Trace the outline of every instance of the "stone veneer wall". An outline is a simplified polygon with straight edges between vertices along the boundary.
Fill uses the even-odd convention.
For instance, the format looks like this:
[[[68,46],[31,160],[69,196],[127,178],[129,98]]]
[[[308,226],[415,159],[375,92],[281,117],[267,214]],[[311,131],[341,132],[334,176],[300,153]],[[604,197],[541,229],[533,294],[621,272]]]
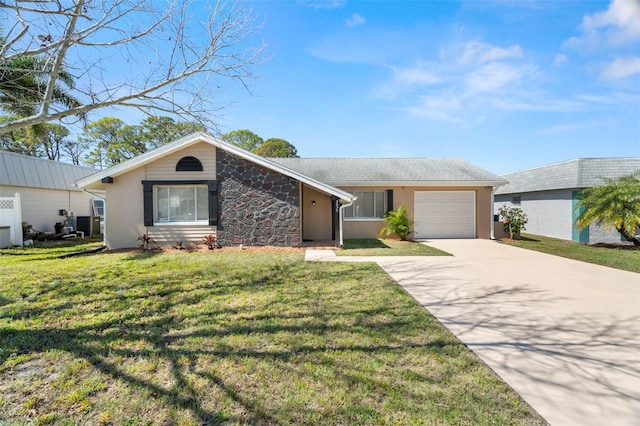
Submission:
[[[286,176],[231,155],[218,148],[216,155],[217,162],[216,166],[218,183],[219,219],[217,227],[217,239],[220,245],[226,246],[243,244],[249,246],[265,245],[295,247],[300,247],[301,241],[300,199],[298,181],[292,181]]]

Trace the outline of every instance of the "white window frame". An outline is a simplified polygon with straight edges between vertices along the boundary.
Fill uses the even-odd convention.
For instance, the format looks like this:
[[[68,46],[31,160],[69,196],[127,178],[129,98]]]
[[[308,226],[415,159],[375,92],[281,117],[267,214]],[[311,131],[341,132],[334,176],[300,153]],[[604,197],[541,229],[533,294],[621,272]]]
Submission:
[[[96,198],[95,198],[91,200],[94,216],[97,216],[104,220],[104,212],[106,207],[105,204],[104,200]],[[100,210],[102,210],[102,214],[99,214]]]
[[[386,192],[385,190],[352,190],[351,194],[358,196],[358,200],[351,206],[345,208],[344,221],[384,221],[384,216],[387,212],[386,207],[387,207]],[[364,193],[374,193],[373,202],[374,217],[355,216],[357,205],[357,201],[361,201],[364,200]],[[382,211],[378,212],[376,208],[380,196],[382,199]],[[346,215],[351,214],[351,217]]]
[[[208,189],[207,185],[195,184],[191,185],[154,185],[153,190],[154,199],[153,200],[154,205],[153,218],[153,226],[169,226],[190,225],[209,224]],[[194,202],[196,219],[192,221],[184,221],[158,220],[159,206],[160,199],[158,195],[158,189],[163,188],[168,189],[167,194],[170,200],[171,196],[171,189],[179,189],[192,188],[194,192]],[[197,217],[198,195],[197,188],[205,188],[205,201],[207,202],[206,217],[202,218]]]

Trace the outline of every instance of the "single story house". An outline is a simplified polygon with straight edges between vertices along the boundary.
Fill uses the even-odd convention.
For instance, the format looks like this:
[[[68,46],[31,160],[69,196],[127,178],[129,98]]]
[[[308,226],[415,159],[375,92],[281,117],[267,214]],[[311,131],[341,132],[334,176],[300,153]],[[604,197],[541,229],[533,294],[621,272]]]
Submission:
[[[92,196],[79,190],[75,185],[75,181],[96,172],[95,169],[0,150],[0,198],[4,199],[0,205],[0,215],[6,220],[15,213],[14,208],[16,204],[21,204],[20,214],[22,222],[32,225],[33,229],[43,232],[55,233],[55,224],[73,221],[74,231],[76,226],[75,217],[91,217],[95,215]],[[21,237],[13,237],[12,244],[22,245]],[[18,203],[15,203],[15,193],[20,194]],[[17,231],[13,229],[12,235]]]
[[[345,238],[376,238],[382,226],[384,213],[404,204],[415,221],[414,238],[492,238],[492,196],[494,188],[507,182],[497,176],[461,160],[453,159],[300,159],[264,158],[203,133],[195,133],[77,181],[77,186],[88,191],[104,191],[107,200],[105,219],[105,243],[109,249],[138,246],[140,237],[146,234],[160,244],[198,243],[207,235],[215,235],[221,246],[246,245],[300,246],[304,240],[334,240],[339,243]]]
[[[574,222],[579,214],[575,207],[578,200],[577,196],[582,189],[604,184],[602,177],[613,178],[629,175],[640,170],[640,158],[580,158],[515,172],[501,176],[510,183],[497,189],[495,193],[495,208],[496,214],[501,206],[520,207],[528,217],[526,232],[568,240],[587,243],[604,242],[621,242],[621,236],[616,230],[606,230],[594,223],[580,232],[575,228]]]

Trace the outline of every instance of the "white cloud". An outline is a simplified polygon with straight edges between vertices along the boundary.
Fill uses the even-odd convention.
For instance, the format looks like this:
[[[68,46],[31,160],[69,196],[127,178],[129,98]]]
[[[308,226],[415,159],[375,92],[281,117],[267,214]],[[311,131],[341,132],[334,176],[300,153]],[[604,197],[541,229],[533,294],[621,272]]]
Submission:
[[[510,58],[522,58],[522,50],[519,45],[514,45],[508,48],[503,48],[478,41],[473,41],[466,44],[459,61],[464,64],[479,64]]]
[[[578,125],[574,123],[569,123],[571,124],[566,124],[549,127],[538,130],[537,134],[544,135],[562,133],[569,131],[575,130],[579,127]]]
[[[566,55],[562,54],[557,54],[556,57],[555,57],[552,65],[554,66],[558,66],[568,61],[568,57]]]
[[[346,3],[346,0],[298,0],[298,3],[303,5],[306,7],[314,9],[335,9],[344,7]]]
[[[409,106],[404,110],[415,116],[453,123],[459,123],[463,121],[460,117],[459,113],[462,107],[461,103],[461,99],[455,96],[442,95],[438,96],[433,96],[423,97],[418,105]]]
[[[588,34],[595,34],[600,31],[600,35],[607,44],[618,45],[640,40],[640,2],[636,0],[613,0],[606,11],[583,17],[582,29]]]
[[[619,58],[608,64],[604,67],[601,75],[602,79],[611,80],[623,79],[636,74],[640,74],[640,57],[628,57],[626,58]]]
[[[607,10],[590,15],[584,16],[581,27],[582,33],[580,36],[575,36],[568,39],[563,43],[563,47],[574,48],[586,48],[591,50],[606,47],[613,47],[633,43],[640,41],[640,2],[636,0],[612,0]]]
[[[419,93],[426,87],[440,84],[445,81],[438,73],[439,68],[438,64],[432,63],[419,63],[412,67],[399,67],[391,66],[392,75],[390,79],[377,85],[371,92],[372,97],[377,99],[396,100],[404,96]]]
[[[442,78],[431,72],[425,70],[420,67],[412,68],[401,68],[393,67],[394,76],[393,77],[394,81],[410,85],[433,85],[441,82]]]
[[[346,23],[347,27],[352,28],[363,25],[366,23],[366,18],[356,13],[353,13],[351,17],[346,20]]]
[[[485,65],[480,68],[473,71],[466,76],[465,83],[468,90],[473,93],[478,92],[490,92],[502,89],[510,85],[519,83],[522,78],[532,70],[525,67],[519,67],[502,63],[491,63]]]

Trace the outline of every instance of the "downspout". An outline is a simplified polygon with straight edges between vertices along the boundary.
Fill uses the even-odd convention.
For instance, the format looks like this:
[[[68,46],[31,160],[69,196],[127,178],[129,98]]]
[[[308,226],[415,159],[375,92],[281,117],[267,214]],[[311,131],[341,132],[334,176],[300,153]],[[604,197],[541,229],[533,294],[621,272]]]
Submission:
[[[341,249],[344,245],[343,236],[343,220],[344,214],[343,212],[344,208],[348,207],[353,205],[354,201],[357,200],[357,197],[353,197],[348,203],[344,204],[342,204],[339,208],[339,246]]]
[[[104,223],[103,242],[103,246],[107,248],[106,234],[107,236],[107,216],[106,199],[105,197],[97,195],[94,193],[89,192],[88,190],[82,189],[81,190],[82,192],[92,197],[98,198],[102,200],[103,201],[104,211]]]
[[[491,188],[491,195],[490,199],[491,209],[491,214],[490,221],[491,219],[490,234],[490,238],[491,240],[495,240],[495,234],[494,229],[495,225],[494,216],[494,195],[496,187],[495,186]]]

